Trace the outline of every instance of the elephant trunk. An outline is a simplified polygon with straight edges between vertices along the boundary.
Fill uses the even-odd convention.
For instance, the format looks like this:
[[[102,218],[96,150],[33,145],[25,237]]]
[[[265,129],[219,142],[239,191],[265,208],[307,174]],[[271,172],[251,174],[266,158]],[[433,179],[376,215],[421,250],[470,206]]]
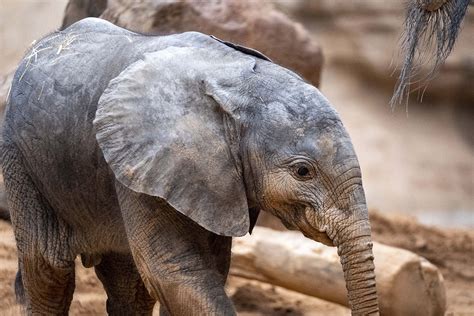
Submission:
[[[370,227],[367,221],[359,227],[355,233],[350,233],[338,246],[338,252],[343,269],[348,293],[348,299],[352,311],[352,315],[373,315],[378,314],[379,308],[376,287],[372,248],[372,244],[370,234]]]
[[[327,245],[337,247],[344,274],[346,285],[349,304],[353,315],[378,315],[379,311],[378,298],[376,288],[374,258],[372,251],[371,231],[366,204],[361,185],[360,189],[353,192],[351,199],[356,202],[357,207],[342,208],[338,208],[334,214],[339,214],[331,218],[337,219],[324,228],[324,235],[319,229],[316,231],[308,225],[300,227],[300,229],[306,237],[323,243]],[[340,212],[351,215],[346,217],[341,215]],[[318,222],[325,222],[322,218]],[[362,198],[364,201],[360,202]],[[311,222],[307,220],[306,223]],[[341,211],[343,209],[347,211]]]
[[[379,310],[377,293],[376,288],[374,258],[372,251],[371,229],[366,205],[362,187],[360,189],[353,192],[353,205],[349,207],[351,215],[346,220],[338,223],[334,223],[335,233],[333,240],[334,244],[338,249],[338,253],[342,266],[348,294],[348,300],[353,315],[378,315]]]

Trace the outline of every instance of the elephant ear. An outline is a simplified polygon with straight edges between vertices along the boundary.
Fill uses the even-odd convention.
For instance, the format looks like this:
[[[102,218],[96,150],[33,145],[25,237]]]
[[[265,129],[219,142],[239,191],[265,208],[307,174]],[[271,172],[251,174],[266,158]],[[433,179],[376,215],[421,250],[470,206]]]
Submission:
[[[233,50],[180,47],[171,47],[160,51],[145,54],[144,60],[136,61],[110,82],[99,101],[94,124],[98,143],[107,162],[118,181],[134,191],[162,198],[178,211],[187,216],[209,231],[226,236],[244,236],[249,230],[250,220],[239,154],[239,133],[236,123],[236,110],[227,97],[217,102],[213,95],[227,96],[237,91],[246,73],[252,72],[256,59]],[[215,90],[228,89],[233,92]]]

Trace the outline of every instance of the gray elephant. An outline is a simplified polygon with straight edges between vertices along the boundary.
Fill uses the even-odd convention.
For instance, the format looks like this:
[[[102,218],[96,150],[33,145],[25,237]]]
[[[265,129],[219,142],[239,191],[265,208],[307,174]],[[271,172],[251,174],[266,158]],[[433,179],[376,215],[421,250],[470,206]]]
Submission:
[[[337,247],[345,276],[351,308],[354,315],[378,314],[370,226],[358,161],[349,137],[338,115],[321,93],[292,72],[271,62],[259,52],[194,32],[165,36],[147,36],[131,32],[99,19],[87,18],[44,38],[35,45],[21,62],[14,77],[4,123],[2,155],[4,178],[19,257],[16,292],[26,305],[29,314],[67,314],[74,290],[74,260],[79,254],[84,265],[94,268],[107,293],[107,312],[118,315],[150,314],[155,302],[159,300],[162,315],[234,315],[235,309],[223,290],[229,268],[232,237],[242,236],[251,230],[260,210],[274,213],[290,229],[297,229],[313,240]]]

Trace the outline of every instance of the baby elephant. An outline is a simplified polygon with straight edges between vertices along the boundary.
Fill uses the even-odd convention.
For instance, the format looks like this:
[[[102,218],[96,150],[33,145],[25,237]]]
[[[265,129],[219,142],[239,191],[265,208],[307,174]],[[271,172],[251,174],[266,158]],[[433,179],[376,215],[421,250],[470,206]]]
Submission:
[[[158,299],[162,315],[235,315],[235,308],[223,289],[229,269],[232,237],[243,236],[251,230],[261,209],[274,214],[290,229],[297,229],[313,240],[338,247],[353,315],[378,314],[378,307],[368,213],[356,154],[338,115],[321,93],[292,72],[273,63],[259,52],[194,32],[165,36],[148,36],[131,32],[95,18],[87,18],[42,39],[27,54],[20,64],[13,80],[4,123],[2,154],[3,171],[19,257],[16,291],[30,314],[67,314],[75,287],[74,260],[80,254],[84,266],[93,266],[107,293],[107,311],[113,315],[149,315]]]

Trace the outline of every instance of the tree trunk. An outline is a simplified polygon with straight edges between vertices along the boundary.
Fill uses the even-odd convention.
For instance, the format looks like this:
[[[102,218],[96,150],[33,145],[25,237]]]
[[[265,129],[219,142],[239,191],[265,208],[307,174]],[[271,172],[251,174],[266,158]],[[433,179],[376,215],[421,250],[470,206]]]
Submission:
[[[276,285],[333,302],[348,306],[346,286],[342,269],[336,249],[328,247],[310,240],[295,232],[278,232],[264,227],[256,227],[252,235],[234,240],[231,274]],[[401,249],[387,246],[374,242],[373,251],[375,258],[375,271],[380,310],[381,315],[443,315],[446,309],[446,300],[443,277],[436,267],[423,258],[411,252]]]

